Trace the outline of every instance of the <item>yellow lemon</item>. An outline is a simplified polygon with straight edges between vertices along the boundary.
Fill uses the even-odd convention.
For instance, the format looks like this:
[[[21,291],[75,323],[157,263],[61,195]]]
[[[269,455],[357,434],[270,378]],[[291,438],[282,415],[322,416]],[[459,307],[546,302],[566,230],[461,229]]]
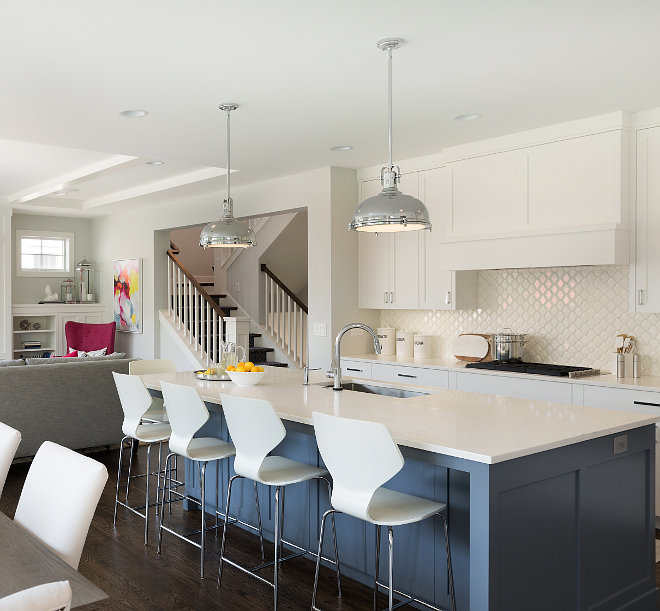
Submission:
[[[236,372],[247,372],[246,368],[242,366],[237,366],[236,368]]]
[[[241,367],[245,367],[245,362],[238,362],[236,366],[238,367],[236,368]]]
[[[230,365],[226,367],[226,371],[236,371],[236,367],[232,365]]]
[[[245,363],[245,367],[248,369],[252,369],[254,368],[254,364],[253,363],[248,361],[248,362]]]
[[[210,369],[208,369],[204,371],[204,375],[210,375],[211,373]]]
[[[265,371],[262,367],[256,366],[258,367],[253,367],[252,372],[263,372]]]

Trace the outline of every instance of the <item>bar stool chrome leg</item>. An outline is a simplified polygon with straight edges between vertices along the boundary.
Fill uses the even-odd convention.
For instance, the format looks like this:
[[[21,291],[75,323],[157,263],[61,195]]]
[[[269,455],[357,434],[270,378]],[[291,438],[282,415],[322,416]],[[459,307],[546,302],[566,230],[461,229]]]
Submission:
[[[393,583],[393,529],[390,525],[388,527],[389,560],[388,575],[389,579],[388,600],[389,607],[389,611],[392,611],[393,607],[393,594],[394,592]]]
[[[374,588],[374,592],[373,611],[376,611],[377,607],[378,589],[379,566],[380,558],[381,529],[381,525],[376,525],[376,532],[375,565]]]
[[[316,601],[320,568],[320,561],[321,563],[323,545],[326,519],[329,515],[333,516],[338,511],[334,509],[330,509],[324,513],[322,517],[319,538],[319,545],[316,566],[311,609],[314,611],[320,611],[316,605]],[[339,597],[341,597],[341,592],[339,589]],[[337,549],[335,546],[335,554]]]
[[[263,536],[261,518],[260,507],[258,493],[257,483],[258,482],[254,481],[254,486],[255,502],[257,515],[259,534],[261,553],[262,562],[265,561],[264,541]]]
[[[120,481],[122,465],[123,451],[124,444],[127,439],[130,439],[130,437],[126,436],[120,441],[119,454],[119,459],[117,481],[116,490],[116,494],[114,510],[113,525],[117,525],[116,524],[118,505],[118,499],[120,487]],[[130,468],[129,473],[130,475]]]
[[[220,588],[221,586],[224,562],[224,555],[228,522],[230,504],[231,492],[233,484],[236,479],[242,478],[243,476],[235,475],[230,478],[228,485],[227,498],[225,512],[225,518],[222,538],[218,574],[217,587]]]
[[[446,545],[447,557],[448,579],[449,583],[450,593],[452,604],[452,611],[456,611],[455,598],[453,575],[449,543],[448,532],[448,525],[447,520],[442,513],[437,513],[442,518],[444,526],[444,532]]]

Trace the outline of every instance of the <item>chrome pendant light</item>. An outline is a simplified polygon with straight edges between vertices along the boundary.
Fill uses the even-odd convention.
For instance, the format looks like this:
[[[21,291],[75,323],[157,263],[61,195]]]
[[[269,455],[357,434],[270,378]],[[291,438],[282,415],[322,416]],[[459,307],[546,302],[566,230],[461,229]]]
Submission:
[[[220,104],[219,109],[227,112],[227,196],[223,203],[223,215],[220,220],[209,224],[202,230],[199,243],[203,248],[212,247],[251,247],[256,245],[256,235],[246,222],[236,220],[233,214],[233,201],[230,195],[230,112],[236,109],[239,105],[232,103]]]
[[[407,231],[426,229],[432,229],[427,208],[420,200],[400,192],[397,185],[400,180],[400,170],[392,161],[392,51],[401,46],[404,40],[396,38],[380,40],[377,44],[378,48],[388,51],[388,112],[389,134],[389,156],[388,165],[382,168],[380,178],[383,189],[378,195],[368,198],[359,205],[354,214],[353,219],[349,225],[349,230],[353,230],[369,232],[384,232]]]

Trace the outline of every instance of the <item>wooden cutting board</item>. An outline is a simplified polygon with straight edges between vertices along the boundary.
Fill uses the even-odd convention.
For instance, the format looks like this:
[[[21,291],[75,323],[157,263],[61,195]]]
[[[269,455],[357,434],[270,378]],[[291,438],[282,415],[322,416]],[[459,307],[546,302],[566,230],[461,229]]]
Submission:
[[[453,354],[457,360],[474,362],[491,360],[490,335],[484,334],[461,334],[455,341],[453,345]]]

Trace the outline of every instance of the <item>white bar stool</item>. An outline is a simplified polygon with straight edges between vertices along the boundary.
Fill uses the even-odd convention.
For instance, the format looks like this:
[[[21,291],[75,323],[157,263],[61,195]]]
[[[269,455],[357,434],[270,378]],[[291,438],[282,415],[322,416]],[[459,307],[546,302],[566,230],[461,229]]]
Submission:
[[[1,496],[9,469],[22,438],[21,434],[19,431],[0,422],[0,496]]]
[[[176,494],[180,501],[184,499],[201,504],[201,530],[193,533],[181,534],[164,525],[165,492],[168,492],[167,504],[171,505],[171,482],[166,479],[161,511],[157,551],[161,554],[162,544],[162,534],[164,530],[193,545],[200,548],[200,575],[204,578],[205,541],[206,531],[218,528],[218,487],[216,487],[216,505],[215,509],[216,525],[210,528],[206,527],[205,477],[207,462],[225,459],[235,455],[236,451],[234,445],[219,438],[194,436],[209,419],[209,412],[195,388],[168,383],[161,381],[161,389],[166,403],[172,431],[169,442],[170,452],[166,458],[165,467],[166,475],[170,470],[170,460],[179,455],[196,462],[200,468],[201,501],[185,495]],[[201,532],[201,545],[189,538],[189,536]]]
[[[116,525],[117,509],[120,505],[145,518],[144,545],[148,545],[148,518],[150,503],[150,489],[151,463],[151,448],[154,443],[159,443],[159,449],[162,449],[162,442],[168,440],[171,433],[170,424],[142,424],[142,418],[152,404],[152,398],[142,381],[139,377],[113,372],[115,382],[124,414],[122,429],[125,436],[121,441],[119,451],[119,459],[113,525]],[[132,476],[130,472],[132,465],[132,453],[130,460],[125,502],[119,501],[119,493],[124,444],[129,439],[147,443],[147,470],[145,474]],[[132,477],[146,477],[146,496],[145,505],[135,507],[128,505],[128,498],[130,481]],[[160,480],[160,467],[157,473],[157,496],[155,506],[159,504]],[[144,509],[144,515],[138,510]]]
[[[166,373],[178,373],[174,360],[168,359],[141,359],[129,362],[129,375],[139,375]],[[152,404],[143,416],[143,420],[147,420],[155,422],[168,422],[168,418],[163,399],[152,397]]]
[[[282,539],[283,507],[283,486],[317,479],[326,481],[330,495],[333,490],[327,476],[327,470],[279,456],[267,455],[286,437],[286,430],[269,401],[237,397],[221,394],[221,401],[230,435],[236,447],[236,457],[234,463],[235,475],[229,480],[225,516],[225,526],[222,539],[217,588],[221,587],[224,561],[274,588],[274,611],[277,611],[278,599],[278,575],[280,562],[312,552]],[[225,548],[232,484],[238,478],[250,479],[270,487],[275,487],[275,522],[274,561],[262,564],[250,569],[225,558]],[[274,566],[274,577],[272,583],[255,572],[270,566]],[[283,543],[301,551],[282,558],[282,547]],[[339,594],[341,598],[340,576],[335,535],[335,563]],[[332,524],[334,533],[335,526],[333,515]]]
[[[401,470],[404,464],[404,458],[386,426],[382,424],[337,417],[313,412],[314,427],[319,451],[333,479],[332,508],[324,514],[321,522],[319,548],[312,601],[312,610],[319,611],[316,604],[321,552],[326,517],[335,513],[344,513],[376,525],[376,554],[374,588],[374,611],[376,607],[379,586],[387,589],[389,598],[389,610],[413,602],[440,611],[437,607],[393,588],[393,526],[414,523],[438,514],[443,519],[447,556],[447,567],[452,609],[456,611],[452,569],[446,517],[442,514],[447,505],[380,487]],[[389,545],[389,587],[378,582],[381,526],[387,526]],[[408,599],[393,606],[393,595],[395,591]]]
[[[171,373],[177,373],[178,371],[173,360],[169,359],[140,359],[129,362],[129,375],[135,375],[139,376],[148,374]],[[152,396],[152,402],[149,408],[142,417],[142,422],[161,423],[168,423],[169,421],[163,399]],[[184,486],[183,482],[178,480],[178,464],[177,457],[175,456],[173,469],[174,477],[169,479],[175,481],[175,487]],[[127,493],[130,486],[133,456],[137,448],[132,448],[129,463],[129,471],[127,483]],[[158,468],[161,473],[162,455],[162,444],[159,448],[158,464]],[[159,510],[156,506],[156,514]]]

